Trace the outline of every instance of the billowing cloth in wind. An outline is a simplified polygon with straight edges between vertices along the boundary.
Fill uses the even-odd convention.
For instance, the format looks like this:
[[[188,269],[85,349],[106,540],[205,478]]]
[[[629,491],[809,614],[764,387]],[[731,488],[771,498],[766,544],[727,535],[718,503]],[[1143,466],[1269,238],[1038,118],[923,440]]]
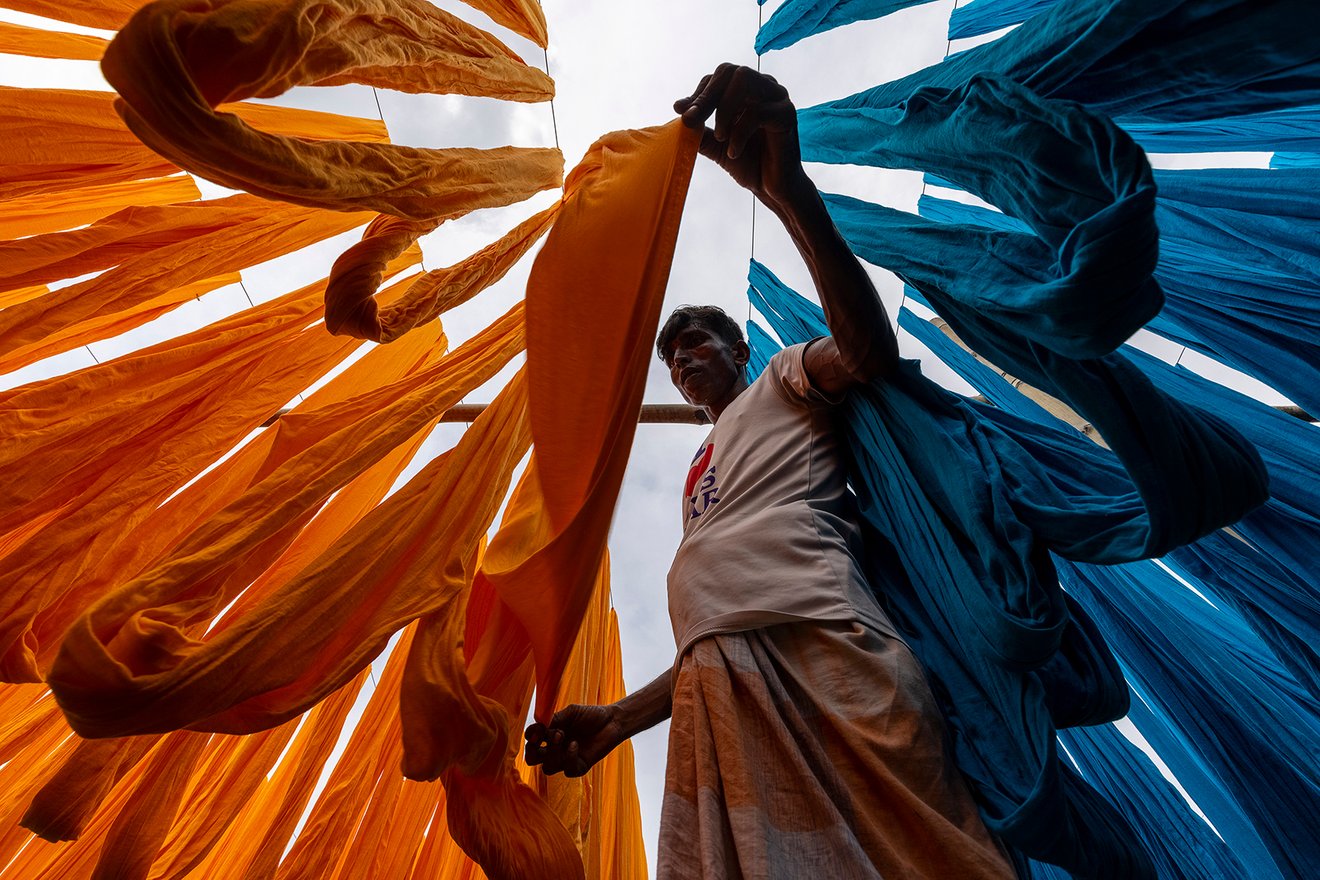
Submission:
[[[949,40],[973,37],[1017,24],[1057,4],[1061,0],[971,0],[971,2],[956,4],[950,15],[948,31]]]
[[[77,60],[100,60],[108,41],[103,38],[79,34],[57,32],[28,27],[0,21],[0,45],[5,53],[35,57],[72,59]]]
[[[3,0],[4,7],[52,19],[90,27],[115,30],[123,26],[135,11],[146,4],[149,0],[92,0],[88,2],[69,3],[62,0]]]
[[[552,81],[486,33],[421,0],[205,0],[157,0],[135,15],[106,50],[102,70],[123,99],[115,104],[136,136],[160,155],[216,183],[275,199],[337,210],[373,210],[418,221],[452,217],[477,208],[509,204],[561,183],[562,157],[557,149],[516,148],[431,150],[349,142],[309,142],[262,133],[231,114],[215,111],[217,105],[250,97],[272,97],[298,85],[358,82],[412,92],[448,92],[517,100],[545,100],[552,96]]]
[[[926,89],[869,120],[867,162],[902,167],[921,166],[997,205],[1032,230],[1019,234],[944,225],[851,199],[826,197],[837,224],[860,256],[899,273],[950,323],[965,342],[1004,369],[1063,400],[1094,425],[1116,454],[1103,469],[1063,476],[1030,464],[1049,439],[1027,433],[1015,439],[982,421],[954,397],[904,368],[890,382],[856,396],[850,420],[864,510],[902,562],[883,598],[935,679],[952,729],[958,762],[978,792],[989,828],[1029,856],[1079,871],[1150,877],[1151,866],[1124,819],[1054,757],[1054,728],[1109,719],[1125,711],[1126,693],[1116,667],[1083,612],[1060,594],[1045,548],[1071,559],[1114,563],[1163,553],[1240,517],[1265,498],[1265,472],[1253,448],[1225,423],[1161,394],[1139,369],[1111,351],[1158,310],[1163,295],[1151,276],[1157,253],[1153,183],[1143,154],[1119,129],[1074,105],[1044,100],[1003,79],[978,77],[956,90]],[[771,304],[791,342],[820,332],[822,323],[781,291]]]
[[[548,41],[546,21],[539,0],[462,0],[468,5],[485,13],[494,21],[527,38],[543,48],[547,46]]]

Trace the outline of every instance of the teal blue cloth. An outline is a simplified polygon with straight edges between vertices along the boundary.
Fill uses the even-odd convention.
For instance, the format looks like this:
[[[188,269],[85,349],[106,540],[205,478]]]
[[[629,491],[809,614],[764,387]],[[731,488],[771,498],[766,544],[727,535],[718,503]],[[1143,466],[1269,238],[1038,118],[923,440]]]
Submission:
[[[802,110],[799,115],[804,157],[814,161],[866,163],[865,154],[875,141],[870,115],[900,107],[924,87],[957,88],[981,72],[1003,75],[1044,96],[1081,101],[1094,110],[1130,120],[1192,121],[1320,103],[1320,42],[1307,22],[1314,22],[1314,0],[1073,0],[1059,3],[998,40],[952,56],[940,64],[845,98]],[[1250,52],[1242,49],[1249,34]]]
[[[1123,119],[1116,120],[1147,150],[1156,153],[1260,151],[1320,151],[1320,106],[1313,105],[1285,108],[1259,113],[1209,119],[1193,122],[1166,123]]]
[[[1166,294],[1166,308],[1149,326],[1153,330],[1263,380],[1311,412],[1320,412],[1320,244],[1320,168],[1264,169],[1231,168],[1187,171],[1160,171],[1154,176],[1159,189],[1155,215],[1160,231],[1160,259],[1154,275]],[[922,216],[945,223],[964,224],[1007,232],[1026,232],[1026,225],[998,212],[924,195],[918,206]]]
[[[1272,168],[1280,169],[1304,167],[1320,167],[1320,146],[1317,146],[1317,151],[1311,152],[1276,152],[1271,158],[1270,164]]]
[[[1058,569],[1063,588],[1087,606],[1120,657],[1125,673],[1153,710],[1178,727],[1188,745],[1234,798],[1263,840],[1280,872],[1286,877],[1309,877],[1320,862],[1320,762],[1316,762],[1316,745],[1320,740],[1320,704],[1303,690],[1237,614],[1226,608],[1217,608],[1177,582],[1168,572],[1151,562],[1117,566],[1084,566],[1061,561]]]
[[[932,0],[785,0],[759,29],[755,45],[757,54],[776,49],[786,48],[807,37],[861,20],[877,19],[902,9],[927,3]]]
[[[948,39],[952,40],[977,36],[1019,23],[1050,8],[1061,0],[973,0],[957,6],[951,13],[948,29]]]

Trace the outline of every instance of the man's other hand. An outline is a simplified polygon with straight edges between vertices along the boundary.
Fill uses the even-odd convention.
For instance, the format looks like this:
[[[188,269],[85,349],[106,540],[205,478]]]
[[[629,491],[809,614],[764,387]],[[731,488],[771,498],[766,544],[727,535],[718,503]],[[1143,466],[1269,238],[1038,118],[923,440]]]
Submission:
[[[547,775],[562,772],[571,777],[581,777],[626,738],[617,719],[614,706],[571,705],[555,713],[549,726],[534,723],[525,730],[524,759],[529,766],[540,766]]]

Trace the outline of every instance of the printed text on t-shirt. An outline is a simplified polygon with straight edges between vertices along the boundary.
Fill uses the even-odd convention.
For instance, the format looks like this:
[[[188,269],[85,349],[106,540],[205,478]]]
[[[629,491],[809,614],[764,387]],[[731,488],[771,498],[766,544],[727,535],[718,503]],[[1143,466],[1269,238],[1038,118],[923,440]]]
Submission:
[[[685,483],[685,505],[687,512],[687,519],[696,519],[711,507],[718,503],[718,487],[715,466],[711,463],[714,447],[712,443],[706,443],[695,455]]]

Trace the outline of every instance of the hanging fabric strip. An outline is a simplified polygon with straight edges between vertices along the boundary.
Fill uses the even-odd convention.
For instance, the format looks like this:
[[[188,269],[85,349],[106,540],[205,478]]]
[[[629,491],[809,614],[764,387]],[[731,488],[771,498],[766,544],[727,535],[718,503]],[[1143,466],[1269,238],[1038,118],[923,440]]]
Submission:
[[[124,253],[128,258],[97,275],[0,312],[0,363],[7,372],[39,359],[45,339],[87,322],[139,308],[181,286],[241,269],[291,252],[357,226],[366,219],[363,215],[303,209],[295,206],[272,204],[253,197],[240,196],[224,201],[226,208],[218,213],[205,210],[205,203],[164,208],[129,209],[123,217],[193,211],[201,222],[190,238],[180,227],[163,226],[141,240],[131,238],[77,255],[82,232],[63,233],[20,240],[7,249],[19,255],[31,248],[37,255],[27,264],[30,277],[52,274],[63,276],[73,265],[86,266],[83,272],[105,263],[111,253]],[[41,251],[52,246],[62,255],[71,244],[76,256],[44,266]],[[116,218],[107,218],[103,225],[112,226]]]
[[[759,29],[754,47],[758,55],[771,50],[786,48],[807,37],[859,21],[877,19],[906,8],[927,3],[932,0],[785,0]]]
[[[957,4],[951,12],[947,35],[949,40],[962,39],[981,35],[1020,23],[1056,5],[1061,0],[973,0],[967,3]]]
[[[109,41],[99,37],[45,30],[0,21],[0,44],[5,54],[21,55],[32,57],[99,61]]]
[[[1081,101],[1095,111],[1135,121],[1194,121],[1320,103],[1320,44],[1296,22],[1310,19],[1312,0],[1277,0],[1265,4],[1251,0],[1077,0],[1057,4],[998,40],[958,54],[937,65],[846,98],[802,110],[799,114],[804,159],[829,162],[854,161],[842,157],[859,141],[866,144],[867,114],[900,106],[922,87],[958,88],[979,73],[995,73],[1021,83],[1042,96]],[[1252,53],[1238,52],[1243,33],[1251,33]]]
[[[2,0],[0,6],[11,9],[47,18],[95,28],[116,30],[123,26],[137,9],[147,4],[148,0],[86,0],[76,3],[69,3],[62,0]]]
[[[297,85],[361,83],[413,92],[445,92],[529,101],[550,99],[553,85],[545,74],[528,66],[496,39],[422,0],[265,0],[261,2],[158,0],[134,17],[107,49],[102,70],[122,97],[115,105],[133,132],[153,150],[210,181],[270,198],[338,210],[371,210],[420,221],[458,216],[476,208],[506,205],[560,184],[563,158],[557,149],[515,148],[437,150],[339,141],[314,143],[262,133],[233,115],[214,111],[217,105],[250,97],[274,97]]]
[[[468,5],[484,13],[497,23],[504,26],[544,48],[548,46],[547,26],[539,0],[462,0]]]
[[[1320,167],[1320,145],[1317,152],[1277,152],[1271,157],[1270,168],[1280,169],[1306,167],[1311,168]]]
[[[1284,876],[1303,876],[1320,855],[1320,768],[1315,761],[1315,744],[1320,736],[1320,703],[1305,694],[1235,613],[1209,604],[1152,562],[1117,566],[1083,566],[1061,562],[1058,573],[1065,588],[1087,604],[1121,656],[1127,673],[1154,709],[1182,731],[1193,749],[1226,785],[1254,825]]]
[[[177,173],[179,168],[147,148],[129,131],[114,109],[115,94],[107,92],[0,87],[0,121],[8,135],[5,164],[0,167],[0,197],[11,198],[42,193],[52,193],[109,183],[161,177]],[[254,104],[229,104],[222,108],[247,123],[284,136],[317,139],[333,138],[382,143],[389,139],[382,122],[341,116],[335,114]]]
[[[169,205],[199,200],[201,195],[190,175],[181,174],[168,177],[95,186],[55,193],[46,193],[7,200],[5,214],[0,220],[0,239],[6,240],[60,231],[97,222],[118,210],[136,206]]]
[[[654,336],[699,138],[676,119],[663,127],[609,134],[595,144],[566,182],[565,204],[533,266],[528,285],[528,363],[534,452],[531,489],[542,501],[528,507],[528,517],[505,525],[492,541],[482,569],[530,635],[537,668],[537,718],[549,722],[560,676],[595,578],[633,436],[645,381],[649,340]]]
[[[1320,151],[1320,104],[1307,106],[1287,107],[1266,112],[1207,119],[1203,121],[1171,123],[1118,119],[1119,124],[1126,129],[1143,148],[1152,153],[1178,153],[1287,150]]]
[[[340,256],[333,266],[326,294],[326,325],[330,332],[385,343],[392,342],[416,326],[433,319],[498,281],[549,229],[559,212],[560,202],[526,220],[501,238],[454,266],[426,273],[417,279],[399,301],[382,313],[373,297],[383,278],[386,262],[419,237],[419,226],[384,216],[378,217],[363,234],[363,240]]]

